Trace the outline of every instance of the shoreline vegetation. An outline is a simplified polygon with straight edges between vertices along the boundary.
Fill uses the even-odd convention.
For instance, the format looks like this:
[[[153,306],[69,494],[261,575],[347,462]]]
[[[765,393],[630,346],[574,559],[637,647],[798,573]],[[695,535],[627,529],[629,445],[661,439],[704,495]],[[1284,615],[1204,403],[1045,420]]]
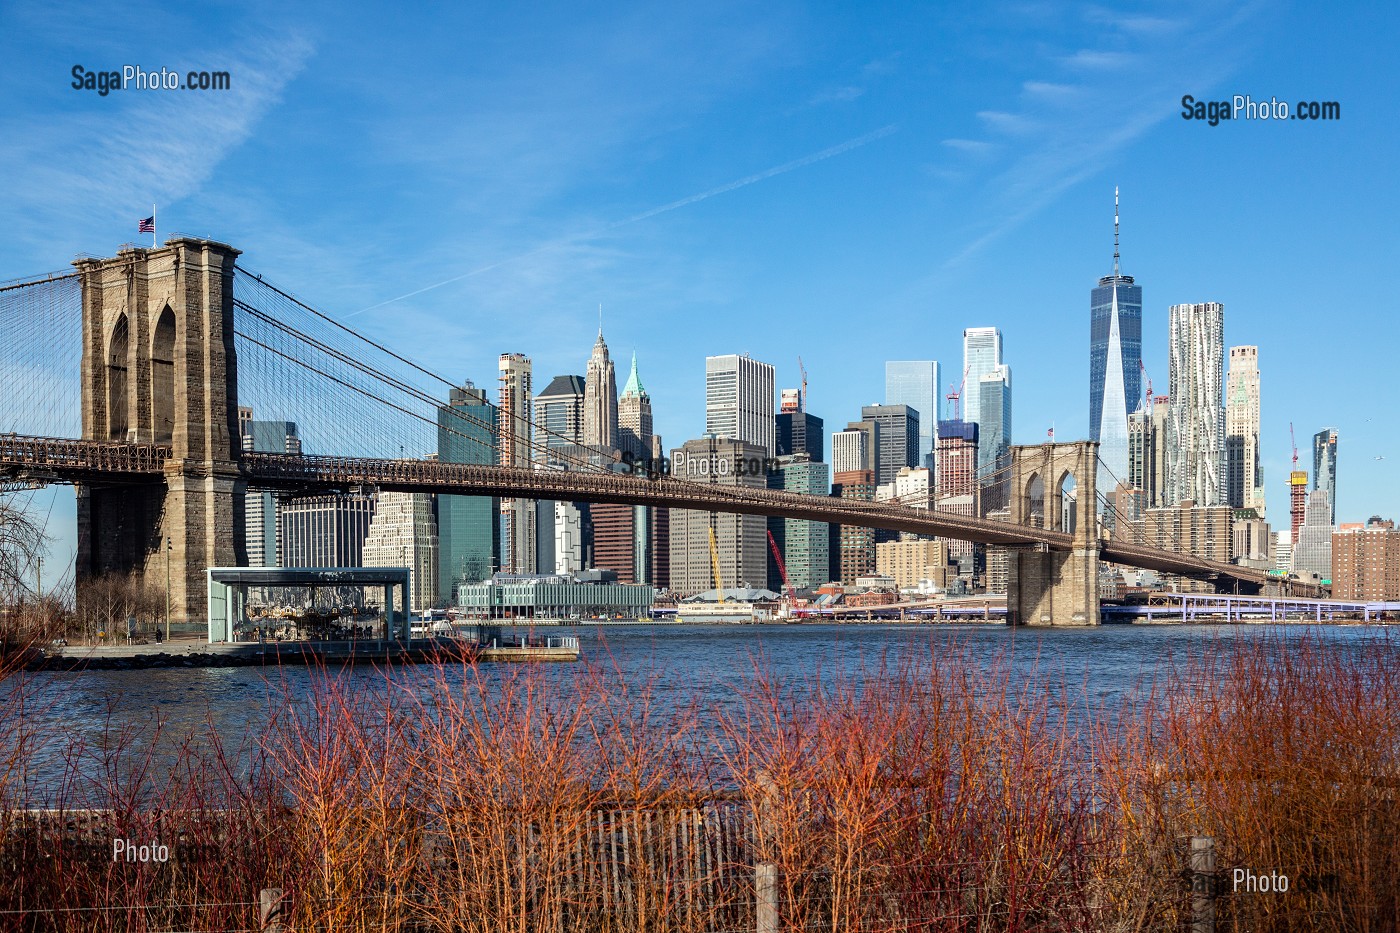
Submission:
[[[609,666],[434,666],[410,678],[322,669],[298,692],[269,675],[269,719],[233,748],[212,729],[174,738],[174,754],[157,754],[152,736],[113,722],[92,739],[31,729],[36,693],[26,672],[9,670],[0,689],[0,930],[258,930],[260,891],[282,889],[285,929],[303,931],[745,931],[770,923],[773,931],[1143,931],[1181,928],[1207,897],[1218,931],[1396,931],[1400,901],[1400,643],[1382,631],[1373,639],[1325,647],[1308,634],[1202,642],[1189,656],[1167,659],[1127,702],[1105,709],[1053,676],[1014,679],[1008,662],[977,660],[958,646],[894,663],[872,659],[861,675],[778,682],[758,658],[736,701],[721,708],[660,698],[664,683],[627,681]],[[1191,838],[1213,840],[1213,870],[1190,853]],[[37,783],[38,760],[63,762],[60,779]]]

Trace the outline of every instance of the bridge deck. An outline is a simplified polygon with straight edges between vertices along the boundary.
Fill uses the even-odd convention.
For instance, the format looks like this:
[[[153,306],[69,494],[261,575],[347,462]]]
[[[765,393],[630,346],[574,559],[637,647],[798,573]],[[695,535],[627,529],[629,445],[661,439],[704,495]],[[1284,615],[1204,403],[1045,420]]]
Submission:
[[[1069,533],[892,504],[807,495],[739,486],[703,483],[664,476],[657,479],[618,473],[589,473],[417,460],[295,455],[243,452],[236,465],[252,487],[306,492],[365,487],[401,491],[630,504],[774,516],[933,535],[993,545],[1068,550],[1073,542]],[[10,435],[0,435],[0,477],[31,482],[112,483],[153,480],[167,471],[168,447]],[[1159,571],[1203,578],[1228,579],[1259,586],[1278,581],[1262,572],[1181,553],[1107,539],[1100,544],[1102,560]]]

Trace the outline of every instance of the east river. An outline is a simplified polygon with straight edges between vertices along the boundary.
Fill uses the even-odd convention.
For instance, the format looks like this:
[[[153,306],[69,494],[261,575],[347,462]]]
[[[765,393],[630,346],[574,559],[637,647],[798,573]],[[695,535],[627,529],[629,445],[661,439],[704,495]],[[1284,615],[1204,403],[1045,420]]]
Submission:
[[[632,686],[649,685],[655,702],[677,710],[695,701],[708,709],[733,704],[758,673],[787,686],[836,681],[859,683],[885,666],[959,653],[978,667],[1004,669],[1012,683],[1041,682],[1068,708],[1111,707],[1132,701],[1135,692],[1163,673],[1171,662],[1222,651],[1235,639],[1314,637],[1326,650],[1400,651],[1400,632],[1393,627],[1272,625],[1196,626],[1168,625],[1114,625],[1091,629],[1010,629],[1003,625],[935,625],[827,624],[698,626],[651,624],[597,627],[549,627],[540,633],[578,635],[583,661]],[[111,745],[125,730],[129,748],[152,742],[167,748],[180,737],[211,726],[232,746],[262,729],[274,704],[304,692],[316,674],[303,667],[166,669],[30,675],[26,720],[39,738],[80,737],[94,750]],[[51,742],[29,762],[38,787],[60,770],[59,742]],[[417,679],[433,675],[422,667],[401,667],[390,674],[409,693]],[[352,681],[382,682],[384,674],[371,667],[357,667],[342,674]],[[552,665],[544,676],[566,678],[578,674],[578,665]],[[482,665],[482,677],[510,676],[507,668]]]

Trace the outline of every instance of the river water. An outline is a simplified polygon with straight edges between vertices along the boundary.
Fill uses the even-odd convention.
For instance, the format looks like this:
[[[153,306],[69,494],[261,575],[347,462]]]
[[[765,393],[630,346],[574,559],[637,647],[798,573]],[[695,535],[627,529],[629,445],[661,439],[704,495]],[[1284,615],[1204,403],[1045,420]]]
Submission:
[[[676,709],[695,700],[708,707],[733,704],[761,670],[770,680],[795,688],[818,680],[860,683],[881,667],[959,653],[979,667],[1006,670],[1012,684],[1036,680],[1074,704],[1111,707],[1130,699],[1137,688],[1164,672],[1170,661],[1224,650],[1236,639],[1312,637],[1329,649],[1398,651],[1400,631],[1364,626],[1238,625],[1234,626],[1114,625],[1090,629],[1009,628],[999,624],[949,625],[848,624],[685,626],[673,624],[547,628],[547,633],[578,635],[584,661],[631,685],[650,684],[656,702]],[[250,667],[44,673],[31,676],[26,720],[40,737],[82,739],[95,749],[109,746],[125,731],[131,748],[153,743],[169,748],[183,735],[212,726],[231,747],[260,730],[276,703],[304,692],[316,674],[301,667],[271,669]],[[51,742],[30,761],[38,788],[62,772],[62,742]],[[432,672],[408,666],[389,674],[411,692],[416,678],[430,677]],[[368,666],[345,672],[350,681],[382,682],[384,674]],[[547,676],[567,678],[577,674],[576,665],[552,665]],[[482,667],[486,678],[508,676],[507,669]]]

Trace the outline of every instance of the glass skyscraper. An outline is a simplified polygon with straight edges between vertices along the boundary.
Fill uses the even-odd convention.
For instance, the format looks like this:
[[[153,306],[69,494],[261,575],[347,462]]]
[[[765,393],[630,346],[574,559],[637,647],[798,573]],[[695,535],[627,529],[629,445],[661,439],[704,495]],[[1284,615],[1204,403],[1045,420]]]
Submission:
[[[489,578],[495,568],[495,558],[499,550],[498,502],[493,498],[442,494],[436,499],[439,548],[438,602],[455,605],[454,586],[461,582],[475,583]],[[438,408],[438,459],[444,462],[459,463],[494,464],[498,456],[494,432],[497,422],[496,409],[488,402],[485,391],[468,384],[450,390],[449,403]]]
[[[930,361],[887,361],[885,365],[885,405],[906,405],[916,410],[920,418],[919,447],[920,465],[931,468],[935,443],[936,425],[939,418],[938,402],[939,362]]]
[[[977,476],[981,492],[980,507],[984,515],[1007,507],[1009,500],[1011,458],[1009,451],[1012,426],[1012,392],[1010,368],[1003,364],[982,377],[976,388],[979,399],[978,407],[981,420],[978,424],[980,439],[978,447]]]
[[[1336,525],[1336,493],[1337,443],[1338,437],[1336,429],[1328,427],[1314,435],[1313,444],[1313,490],[1325,490],[1330,507],[1330,524]]]
[[[1118,231],[1118,192],[1115,188],[1114,253],[1112,274],[1100,278],[1091,293],[1090,369],[1090,438],[1100,443],[1099,456],[1102,463],[1098,484],[1101,491],[1110,496],[1118,482],[1128,482],[1128,417],[1142,402],[1141,377],[1142,291],[1131,276],[1121,274],[1119,264]]]
[[[964,330],[964,363],[965,377],[961,388],[962,421],[978,425],[979,446],[976,468],[979,481],[994,480],[998,462],[1008,451],[1011,439],[1011,370],[1002,360],[1003,342],[999,329],[992,327],[978,327]],[[997,406],[996,410],[984,409],[984,405]]]
[[[964,330],[964,377],[961,390],[961,420],[980,424],[980,384],[982,377],[992,372],[1002,364],[1002,335],[997,327],[977,327]],[[948,412],[950,419],[956,420],[958,413]]]
[[[861,414],[863,420],[877,425],[874,462],[875,482],[879,484],[893,482],[900,468],[918,466],[920,462],[918,451],[921,421],[918,412],[908,405],[885,405],[881,406],[863,406]]]

